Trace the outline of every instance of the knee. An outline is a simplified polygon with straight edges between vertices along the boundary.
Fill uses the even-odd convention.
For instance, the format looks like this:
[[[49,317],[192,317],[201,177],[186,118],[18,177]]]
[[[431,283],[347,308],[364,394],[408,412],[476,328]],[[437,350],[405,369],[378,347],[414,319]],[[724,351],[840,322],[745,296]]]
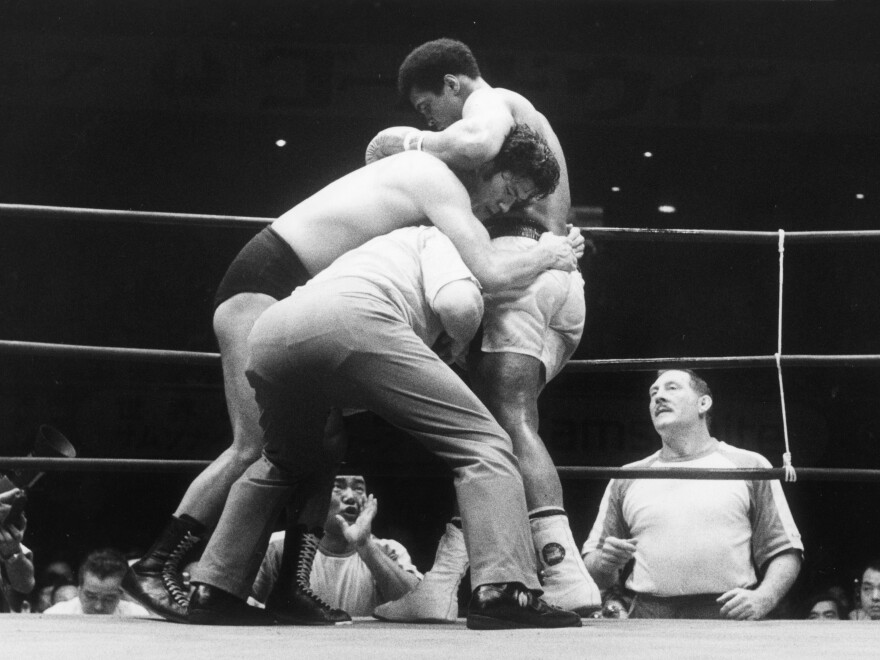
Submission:
[[[229,469],[234,471],[240,475],[251,465],[257,461],[262,455],[262,448],[260,443],[240,443],[236,442],[229,450]]]

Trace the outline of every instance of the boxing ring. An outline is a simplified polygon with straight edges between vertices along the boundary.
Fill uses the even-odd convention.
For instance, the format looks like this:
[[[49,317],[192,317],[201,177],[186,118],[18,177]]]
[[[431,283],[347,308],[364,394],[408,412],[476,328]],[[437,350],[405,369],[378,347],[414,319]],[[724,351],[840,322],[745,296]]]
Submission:
[[[10,615],[0,618],[0,636],[10,657],[105,657],[241,657],[255,652],[267,658],[295,651],[299,657],[322,657],[349,653],[355,657],[447,657],[452,654],[466,658],[534,657],[569,658],[592,656],[634,657],[824,657],[831,646],[839,657],[858,657],[877,644],[877,632],[869,625],[841,622],[778,621],[746,622],[584,620],[582,629],[487,632],[466,631],[463,620],[451,625],[402,625],[357,618],[352,626],[334,628],[209,628],[174,625],[155,619],[117,619],[110,617],[48,617],[41,615]],[[693,242],[775,244],[779,258],[777,342],[772,354],[741,356],[571,360],[562,373],[649,371],[664,368],[722,369],[771,369],[777,372],[783,440],[781,466],[767,469],[624,469],[617,467],[558,466],[562,480],[626,478],[737,479],[880,482],[880,470],[851,468],[816,468],[797,466],[789,439],[784,387],[784,370],[805,366],[875,367],[880,364],[880,355],[796,355],[783,353],[784,248],[815,243],[878,241],[880,231],[838,231],[780,232],[584,227],[582,233],[596,241]],[[68,208],[0,204],[0,218],[124,223],[260,229],[275,219],[247,217]],[[48,359],[122,361],[215,368],[219,377],[220,357],[218,353],[62,344],[1,339],[0,355]],[[0,457],[0,470],[32,470],[84,472],[196,472],[211,463],[204,460],[97,458],[51,458],[47,457]],[[400,468],[375,465],[362,470],[369,476],[401,476]]]

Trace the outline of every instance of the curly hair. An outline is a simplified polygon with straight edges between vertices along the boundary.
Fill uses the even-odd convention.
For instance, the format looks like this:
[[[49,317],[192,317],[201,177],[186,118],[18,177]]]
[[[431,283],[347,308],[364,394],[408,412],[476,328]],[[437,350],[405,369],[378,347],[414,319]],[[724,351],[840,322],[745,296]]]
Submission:
[[[427,42],[414,49],[404,60],[399,69],[398,76],[398,91],[402,98],[407,98],[415,86],[438,94],[442,91],[443,79],[446,74],[463,74],[475,79],[481,76],[479,67],[473,54],[468,46],[457,40],[445,38]]]
[[[552,193],[558,185],[560,177],[560,166],[547,141],[531,127],[525,124],[517,123],[507,135],[498,154],[493,161],[493,172],[506,171],[519,178],[530,178],[537,188],[533,199],[541,199]]]

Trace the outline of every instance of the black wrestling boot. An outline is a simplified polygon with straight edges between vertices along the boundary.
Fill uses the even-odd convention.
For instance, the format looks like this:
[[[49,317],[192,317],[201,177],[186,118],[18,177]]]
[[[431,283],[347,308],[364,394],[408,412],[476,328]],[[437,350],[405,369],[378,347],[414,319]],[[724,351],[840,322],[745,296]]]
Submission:
[[[198,584],[189,600],[188,613],[186,621],[191,624],[202,625],[249,626],[271,626],[277,623],[274,617],[264,610],[259,608],[250,606],[246,602],[227,592],[207,584]]]
[[[550,606],[520,583],[482,584],[474,591],[470,602],[466,625],[468,629],[483,630],[513,629],[522,628],[548,628],[581,627],[581,619],[578,614]]]
[[[172,516],[170,521],[159,537],[144,557],[131,566],[123,578],[122,587],[126,593],[149,610],[169,620],[180,623],[186,622],[189,591],[185,586],[180,570],[183,559],[187,552],[198,542],[205,531],[205,526],[185,514],[180,517]]]
[[[318,533],[308,532],[305,526],[299,525],[286,532],[282,564],[276,584],[267,600],[266,607],[281,624],[317,626],[351,624],[351,618],[345,611],[333,608],[316,595],[310,588],[310,575],[315,555],[320,541]]]

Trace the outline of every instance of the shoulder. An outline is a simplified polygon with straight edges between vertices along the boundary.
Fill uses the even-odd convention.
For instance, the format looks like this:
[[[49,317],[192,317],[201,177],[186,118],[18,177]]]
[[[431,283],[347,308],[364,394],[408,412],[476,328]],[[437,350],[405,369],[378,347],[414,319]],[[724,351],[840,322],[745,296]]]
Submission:
[[[151,616],[150,612],[137,603],[125,600],[120,600],[117,609],[117,614],[125,616],[145,616],[143,617]]]
[[[81,605],[78,597],[77,597],[70,600],[57,603],[43,611],[43,614],[73,614],[82,613]]]
[[[660,452],[659,450],[642,459],[624,465],[623,468],[651,468],[659,459]]]
[[[717,450],[718,454],[731,463],[732,467],[739,468],[768,468],[772,467],[771,463],[762,455],[756,452],[736,447],[721,441]]]

